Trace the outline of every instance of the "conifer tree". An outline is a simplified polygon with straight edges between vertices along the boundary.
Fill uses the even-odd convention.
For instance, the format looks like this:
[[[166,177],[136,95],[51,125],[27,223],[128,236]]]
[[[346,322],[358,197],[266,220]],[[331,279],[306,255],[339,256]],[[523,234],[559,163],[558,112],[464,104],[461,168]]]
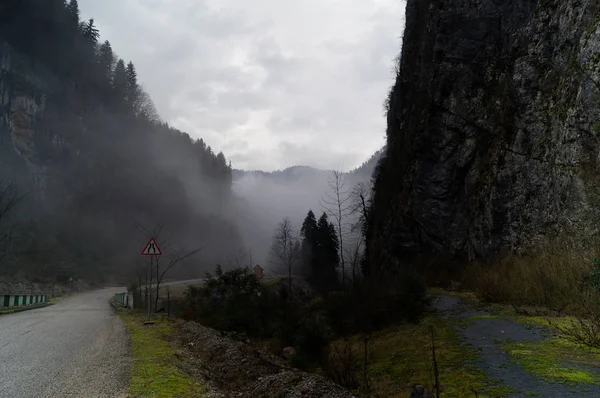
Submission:
[[[137,73],[134,65],[131,61],[127,64],[126,71],[126,96],[127,102],[131,109],[135,109],[138,103],[139,97],[139,88],[137,80]]]
[[[67,11],[69,16],[69,21],[71,25],[77,27],[79,23],[80,12],[79,10],[78,1],[76,0],[70,0],[66,8]]]
[[[85,38],[94,45],[98,43],[98,40],[100,36],[99,31],[95,26],[94,23],[94,19],[89,19],[89,21],[87,22],[83,22],[81,25],[81,30]]]
[[[331,291],[337,287],[337,268],[339,264],[339,253],[338,255],[339,244],[335,227],[328,219],[327,215],[325,213],[318,219],[317,228],[315,236],[315,247],[313,255],[311,275],[310,279],[315,287],[322,292]]]
[[[126,104],[128,80],[125,65],[123,60],[119,59],[115,67],[112,82],[113,87],[115,96],[116,106],[120,108],[121,107]]]
[[[314,252],[316,248],[316,240],[317,222],[314,213],[310,209],[307,215],[303,222],[300,234],[302,238],[301,247],[301,265],[303,268],[305,273],[309,274],[312,272],[313,266]]]

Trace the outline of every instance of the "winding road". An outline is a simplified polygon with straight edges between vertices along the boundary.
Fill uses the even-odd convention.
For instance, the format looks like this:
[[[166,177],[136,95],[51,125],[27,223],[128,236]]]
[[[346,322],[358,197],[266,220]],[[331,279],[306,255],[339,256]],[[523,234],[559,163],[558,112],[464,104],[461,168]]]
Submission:
[[[132,370],[132,364],[126,327],[115,314],[108,301],[113,294],[126,289],[110,288],[71,296],[52,306],[0,316],[0,398],[99,397],[125,397]]]

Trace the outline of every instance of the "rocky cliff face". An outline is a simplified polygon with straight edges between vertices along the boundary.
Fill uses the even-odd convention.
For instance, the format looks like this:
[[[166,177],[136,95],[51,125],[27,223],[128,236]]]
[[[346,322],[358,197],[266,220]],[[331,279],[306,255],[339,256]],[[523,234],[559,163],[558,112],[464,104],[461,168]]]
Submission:
[[[47,104],[48,96],[57,90],[58,80],[42,66],[14,52],[11,47],[4,43],[0,42],[0,179],[5,183],[16,180],[27,180],[33,183],[39,197],[43,197],[47,164],[45,160],[40,158],[37,144],[41,138],[47,134],[42,123]]]
[[[388,126],[388,155],[381,165],[375,186],[374,229],[370,245],[372,259],[380,264],[405,260],[416,254],[435,253],[466,260],[488,257],[503,249],[517,250],[529,247],[550,234],[568,233],[572,236],[588,236],[598,229],[597,198],[600,191],[598,168],[600,77],[600,3],[596,0],[428,0],[408,0],[406,29],[398,77],[389,97]]]

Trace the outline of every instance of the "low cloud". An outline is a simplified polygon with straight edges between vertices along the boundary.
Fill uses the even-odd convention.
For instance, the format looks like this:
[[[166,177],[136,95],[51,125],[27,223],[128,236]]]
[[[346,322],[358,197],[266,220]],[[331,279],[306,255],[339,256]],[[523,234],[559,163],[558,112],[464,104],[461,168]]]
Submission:
[[[217,152],[223,150],[236,168],[275,170],[298,164],[328,168],[341,167],[350,168],[359,164],[383,145],[385,124],[382,103],[393,80],[393,60],[400,50],[400,39],[404,26],[404,2],[391,0],[307,0],[302,2],[263,0],[249,2],[236,0],[180,0],[175,7],[170,0],[79,0],[83,18],[94,18],[104,40],[108,39],[119,56],[135,63],[141,80],[155,101],[162,118],[194,137],[203,138]]]

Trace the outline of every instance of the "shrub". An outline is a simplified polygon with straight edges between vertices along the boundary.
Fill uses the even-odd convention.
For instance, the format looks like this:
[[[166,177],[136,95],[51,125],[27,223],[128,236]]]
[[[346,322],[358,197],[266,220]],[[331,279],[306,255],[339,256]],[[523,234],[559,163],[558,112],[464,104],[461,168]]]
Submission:
[[[328,318],[321,313],[306,315],[299,324],[299,327],[294,337],[294,342],[299,358],[295,359],[305,362],[304,367],[312,363],[322,363],[325,356],[325,349],[334,336],[333,330],[331,328]]]
[[[359,387],[358,375],[360,374],[360,362],[354,354],[352,349],[352,345],[349,341],[346,340],[335,342],[329,347],[324,369],[327,376],[337,383],[349,389],[355,389]]]
[[[220,330],[242,333],[252,337],[265,338],[277,336],[284,342],[291,342],[293,334],[296,330],[297,316],[297,309],[281,297],[279,293],[262,285],[259,280],[250,270],[243,268],[235,269],[225,272],[217,268],[216,276],[207,275],[205,286],[198,288],[190,287],[186,293],[182,305],[182,318],[199,321],[207,326]]]
[[[468,268],[463,278],[467,287],[471,288],[483,300],[490,302],[508,303],[517,306],[535,306],[546,307],[556,311],[577,311],[583,301],[587,301],[587,293],[581,281],[588,279],[592,270],[590,266],[591,260],[584,252],[577,248],[564,244],[555,243],[546,245],[536,252],[526,256],[512,255],[506,256],[497,263],[487,265],[475,264]]]

